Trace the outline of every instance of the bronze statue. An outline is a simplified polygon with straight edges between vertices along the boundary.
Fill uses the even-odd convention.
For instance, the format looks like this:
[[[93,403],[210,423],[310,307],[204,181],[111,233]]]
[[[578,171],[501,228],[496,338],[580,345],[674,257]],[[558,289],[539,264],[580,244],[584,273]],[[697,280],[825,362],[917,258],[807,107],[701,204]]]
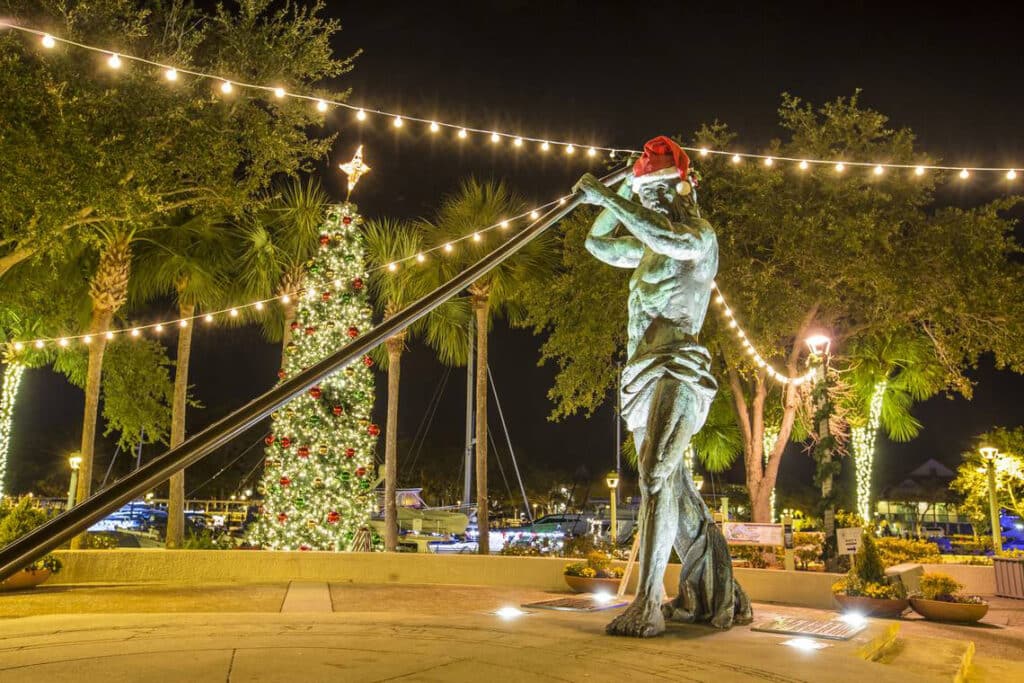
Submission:
[[[717,240],[712,226],[699,216],[686,153],[667,137],[652,139],[616,194],[588,173],[573,188],[584,193],[583,201],[603,207],[588,236],[585,247],[598,259],[615,267],[634,268],[629,285],[628,359],[621,380],[622,415],[632,433],[637,449],[641,492],[639,582],[635,601],[606,627],[609,634],[650,637],[665,631],[665,618],[691,623],[703,621],[721,629],[752,620],[749,599],[734,579],[727,544],[696,488],[682,456],[691,438],[703,425],[718,385],[710,372],[711,354],[696,339],[705,317],[718,264]],[[678,597],[664,604],[663,575],[673,546],[682,562]]]

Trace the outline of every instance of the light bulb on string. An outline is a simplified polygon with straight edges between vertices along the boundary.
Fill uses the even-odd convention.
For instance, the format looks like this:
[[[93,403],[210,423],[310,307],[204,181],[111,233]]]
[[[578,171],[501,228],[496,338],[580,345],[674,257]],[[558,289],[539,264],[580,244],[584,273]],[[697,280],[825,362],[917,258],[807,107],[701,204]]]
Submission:
[[[844,172],[845,168],[845,164],[841,162],[839,162],[834,165],[834,169],[836,173],[840,173]]]
[[[219,87],[221,92],[224,94],[230,94],[233,89],[232,82],[225,80],[221,82]]]
[[[178,324],[180,328],[186,328],[188,325],[188,320],[184,319],[180,319]]]
[[[464,128],[463,128],[458,132],[458,136],[460,139],[464,139],[468,137],[468,131]]]
[[[156,324],[154,327],[154,331],[158,333],[162,333],[164,328],[162,324]]]
[[[24,348],[24,344],[21,342],[15,342],[14,346],[15,350],[21,352]]]
[[[130,336],[134,338],[136,338],[140,336],[141,335],[141,331],[137,328],[133,328],[130,332]]]
[[[206,314],[204,318],[205,322],[207,323],[211,323],[215,320],[214,319],[213,315],[209,314]]]
[[[915,175],[920,176],[924,175],[925,169],[921,166],[917,166],[914,171]]]
[[[430,123],[429,130],[433,133],[437,133],[440,129],[439,123],[431,121],[433,122]]]
[[[565,150],[566,154],[570,155],[574,153],[575,149],[573,145],[571,144],[570,144],[565,147]]]
[[[113,69],[120,69],[122,62],[118,54],[114,53],[111,53],[107,60],[108,66]]]
[[[500,222],[500,227],[504,229],[509,227],[509,222],[508,220],[504,220]]]
[[[699,156],[704,157],[708,156],[709,152],[708,148],[704,147],[701,147],[699,151]]]
[[[880,165],[876,165],[873,170],[873,173],[877,176],[881,176],[884,172],[884,168]]]
[[[1013,180],[1017,177],[1017,173],[1014,169],[1010,169],[1006,174],[1006,176],[1005,176],[1007,180]]]
[[[228,314],[232,317],[237,317],[239,314],[238,310],[235,308],[231,308]]]
[[[476,242],[478,242],[481,240],[481,236],[479,232],[475,232],[472,236],[472,240]]]
[[[498,143],[500,140],[500,136],[496,133],[492,133],[490,137],[491,142],[494,143]]]
[[[960,179],[967,179],[970,175],[967,169],[965,168],[961,170],[959,174],[958,174]]]
[[[359,109],[356,114],[356,118],[360,121],[364,121],[366,118],[366,114],[364,110],[363,109]]]
[[[87,335],[82,338],[83,343],[87,345],[91,343],[92,339],[92,337],[88,335]]]
[[[805,160],[801,160],[798,165],[799,169],[802,170],[807,170],[809,166],[809,163]]]
[[[390,262],[387,267],[389,271],[394,272],[396,271],[398,266],[395,262]]]
[[[64,338],[60,338],[58,342],[59,346],[64,347],[68,347],[69,343],[68,339]]]
[[[37,340],[34,345],[35,345],[35,348],[40,349],[44,348],[44,342],[41,340]]]
[[[416,260],[421,263],[425,261],[425,257],[423,253],[418,253],[416,256]]]
[[[327,102],[321,99],[317,101],[316,108],[319,112],[326,112],[328,108]]]
[[[550,148],[550,144],[546,141],[545,141],[540,145],[541,150],[547,152]]]
[[[731,159],[734,164],[738,164],[741,160],[741,156],[738,154],[734,154]]]
[[[520,137],[516,137],[513,142],[514,146],[519,147],[523,146],[523,139]]]
[[[532,220],[537,220],[539,217],[539,212],[536,210],[532,210],[529,215]]]
[[[114,333],[111,331],[109,331],[105,333],[105,338],[108,340],[112,340],[114,337]]]
[[[771,157],[766,157],[763,161],[763,162],[765,166],[769,167],[773,166],[775,160]]]
[[[393,126],[396,128],[400,128],[402,127],[404,122],[403,121],[402,117],[398,116],[395,116],[393,120]]]
[[[592,157],[596,156],[597,151],[594,147],[590,147],[589,149],[588,147],[587,153],[588,157]]]
[[[264,303],[262,301],[258,301],[254,304],[254,308],[258,311],[262,311],[264,307]]]
[[[285,304],[289,304],[291,301],[291,297],[287,294],[285,294],[281,296],[281,302]]]
[[[447,252],[451,252],[453,249],[453,245],[450,243],[445,243],[443,247],[444,251]]]
[[[178,80],[178,71],[173,68],[169,68],[164,71],[164,75],[165,79],[169,82],[174,82]]]
[[[55,47],[56,43],[55,39],[49,34],[44,34],[41,39],[41,43],[44,48],[51,49]]]
[[[275,87],[273,92],[276,98],[281,99],[285,97],[287,93],[282,87]]]

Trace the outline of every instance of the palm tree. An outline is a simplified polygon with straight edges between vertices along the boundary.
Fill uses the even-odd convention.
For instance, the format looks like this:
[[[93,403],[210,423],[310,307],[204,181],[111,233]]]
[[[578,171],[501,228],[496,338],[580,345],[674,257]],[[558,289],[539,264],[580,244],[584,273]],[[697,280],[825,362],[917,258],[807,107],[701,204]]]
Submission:
[[[871,335],[852,345],[845,383],[850,387],[851,440],[856,468],[857,512],[867,524],[871,518],[871,485],[878,430],[883,427],[890,439],[899,442],[909,441],[919,434],[922,425],[910,412],[914,403],[930,398],[946,386],[946,373],[929,338],[909,330]]]
[[[396,500],[397,474],[397,436],[401,359],[408,337],[422,334],[444,364],[463,364],[468,362],[468,341],[465,330],[469,320],[469,310],[464,299],[451,299],[406,330],[391,337],[384,343],[385,353],[375,353],[374,357],[388,375],[387,411],[385,437],[385,551],[396,551],[398,526]],[[436,266],[418,265],[409,258],[422,253],[422,226],[390,220],[369,221],[363,232],[369,269],[377,272],[369,280],[369,287],[376,307],[386,320],[439,285],[439,270]],[[389,266],[396,266],[391,273]]]
[[[136,234],[134,229],[115,227],[98,229],[101,240],[99,262],[90,280],[89,295],[92,307],[89,328],[89,348],[80,454],[81,458],[76,496],[76,501],[83,501],[90,496],[103,357],[106,349],[107,335],[115,313],[126,303],[132,260],[132,246]],[[82,547],[85,535],[80,535],[72,540],[72,548],[78,549]]]
[[[543,235],[529,243],[513,257],[470,285],[469,293],[476,326],[477,353],[476,360],[476,489],[480,554],[489,554],[488,521],[487,450],[487,392],[488,332],[493,314],[504,312],[513,322],[523,317],[523,310],[517,296],[525,285],[548,275],[554,268],[555,260],[550,238]],[[446,281],[468,266],[477,261],[494,246],[493,233],[482,234],[477,232],[523,212],[524,200],[501,182],[483,182],[470,178],[462,182],[458,192],[444,199],[431,227],[429,237],[436,246],[453,245],[440,262],[440,271]]]
[[[143,240],[136,261],[136,274],[132,281],[132,298],[142,301],[158,296],[171,295],[175,300],[181,322],[178,326],[178,337],[170,438],[170,447],[174,448],[184,441],[188,403],[189,367],[193,326],[191,319],[199,308],[211,308],[221,305],[227,294],[227,273],[231,265],[225,226],[216,218],[208,215],[178,216],[176,221],[156,229]],[[166,539],[166,548],[181,548],[184,542],[185,472],[181,470],[170,477]]]
[[[295,178],[271,198],[266,207],[259,211],[249,220],[238,226],[238,243],[242,246],[237,259],[237,288],[245,300],[289,296],[281,302],[281,306],[268,307],[260,317],[267,340],[281,343],[282,359],[292,334],[291,325],[295,318],[295,301],[290,296],[301,287],[308,261],[315,254],[329,198],[315,179],[304,180]]]

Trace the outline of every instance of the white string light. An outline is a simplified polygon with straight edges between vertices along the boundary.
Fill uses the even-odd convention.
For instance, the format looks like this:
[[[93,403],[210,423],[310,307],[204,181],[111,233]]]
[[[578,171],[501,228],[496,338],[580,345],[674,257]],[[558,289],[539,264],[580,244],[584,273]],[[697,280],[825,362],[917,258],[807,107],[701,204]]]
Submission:
[[[458,137],[464,139],[471,134],[487,135],[494,143],[508,137],[517,148],[528,142],[537,143],[542,151],[548,151],[552,145],[560,146],[567,155],[572,155],[576,147],[587,147],[587,158],[595,156],[598,150],[609,152],[613,157],[618,153],[637,154],[640,150],[594,145],[581,145],[573,141],[551,140],[416,117],[384,110],[360,107],[344,102],[311,95],[288,92],[278,85],[264,85],[234,81],[215,74],[182,68],[58,37],[36,29],[0,21],[0,26],[38,36],[43,47],[49,49],[58,42],[108,56],[107,61],[111,68],[119,69],[125,60],[160,68],[165,74],[174,73],[174,77],[167,76],[167,80],[177,80],[179,73],[218,82],[223,93],[229,94],[236,88],[272,93],[278,98],[289,98],[309,101],[321,112],[336,107],[352,111],[358,121],[365,121],[370,114],[391,119],[394,128],[401,128],[406,120],[429,126],[430,131],[435,133],[444,128],[457,131]],[[760,160],[765,167],[779,166],[779,162],[793,162],[802,170],[807,170],[811,164],[831,166],[838,173],[842,173],[849,167],[866,167],[879,174],[878,168],[912,170],[915,175],[923,175],[926,170],[959,172],[961,179],[967,179],[972,172],[997,172],[1003,174],[1006,180],[1015,180],[1017,175],[1013,167],[983,167],[906,164],[871,161],[840,161],[824,159],[806,159],[696,147],[682,146],[685,151],[697,153],[702,157],[713,155],[726,155],[737,165],[745,159]]]
[[[873,465],[884,397],[888,381],[882,380],[875,385],[869,404],[867,421],[865,425],[852,427],[850,431],[856,472],[856,507],[859,515],[866,524],[871,520],[870,502]]]
[[[207,323],[213,323],[216,319],[226,315],[232,318],[237,318],[242,310],[251,308],[261,312],[268,303],[279,302],[285,305],[291,303],[293,296],[301,295],[301,291],[283,293],[278,296],[255,301],[244,304],[182,318],[111,330],[104,334],[109,341],[119,334],[128,334],[132,337],[138,337],[147,330],[160,334],[166,325],[175,325],[183,329],[198,318]],[[526,218],[534,221],[538,219],[541,211],[565,202],[568,196],[564,196],[510,218],[468,233],[460,237],[430,249],[426,249],[383,265],[366,270],[367,274],[383,270],[394,272],[405,262],[412,261],[423,264],[427,259],[427,254],[439,251],[452,254],[457,243],[467,240],[481,242],[486,233],[503,228],[509,228],[510,222]],[[13,347],[16,352],[24,351],[26,343],[42,350],[46,345],[55,343],[62,347],[68,347],[71,342],[78,341],[88,345],[92,340],[92,336],[86,334],[73,336],[42,338],[14,342]],[[339,290],[347,284],[337,279],[333,284]],[[319,293],[312,289],[306,292],[308,297],[315,298]]]
[[[782,385],[792,384],[798,386],[810,381],[814,378],[817,369],[811,368],[803,374],[795,377],[791,377],[778,371],[764,360],[749,340],[746,333],[739,324],[724,297],[716,282],[712,282],[712,289],[716,293],[713,300],[719,307],[720,312],[727,325],[733,332],[742,347],[755,365],[764,370],[767,376]]]

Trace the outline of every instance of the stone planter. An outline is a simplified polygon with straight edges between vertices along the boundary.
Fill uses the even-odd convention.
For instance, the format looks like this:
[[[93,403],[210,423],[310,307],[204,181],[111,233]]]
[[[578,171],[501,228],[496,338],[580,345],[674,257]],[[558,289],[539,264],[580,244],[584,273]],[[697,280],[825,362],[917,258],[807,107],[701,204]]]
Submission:
[[[899,618],[909,605],[909,599],[882,599],[859,596],[849,596],[841,594],[833,594],[833,598],[843,612],[857,612],[865,616],[873,616],[883,618]]]
[[[569,587],[576,593],[605,593],[616,594],[622,579],[614,578],[592,578],[576,576],[564,575],[564,578]]]
[[[975,623],[985,616],[989,608],[988,603],[976,604],[950,602],[917,598],[910,598],[910,604],[913,610],[927,619],[931,620],[964,623]]]
[[[0,591],[12,591],[33,588],[45,582],[51,575],[50,569],[25,569],[13,575],[0,583]]]

